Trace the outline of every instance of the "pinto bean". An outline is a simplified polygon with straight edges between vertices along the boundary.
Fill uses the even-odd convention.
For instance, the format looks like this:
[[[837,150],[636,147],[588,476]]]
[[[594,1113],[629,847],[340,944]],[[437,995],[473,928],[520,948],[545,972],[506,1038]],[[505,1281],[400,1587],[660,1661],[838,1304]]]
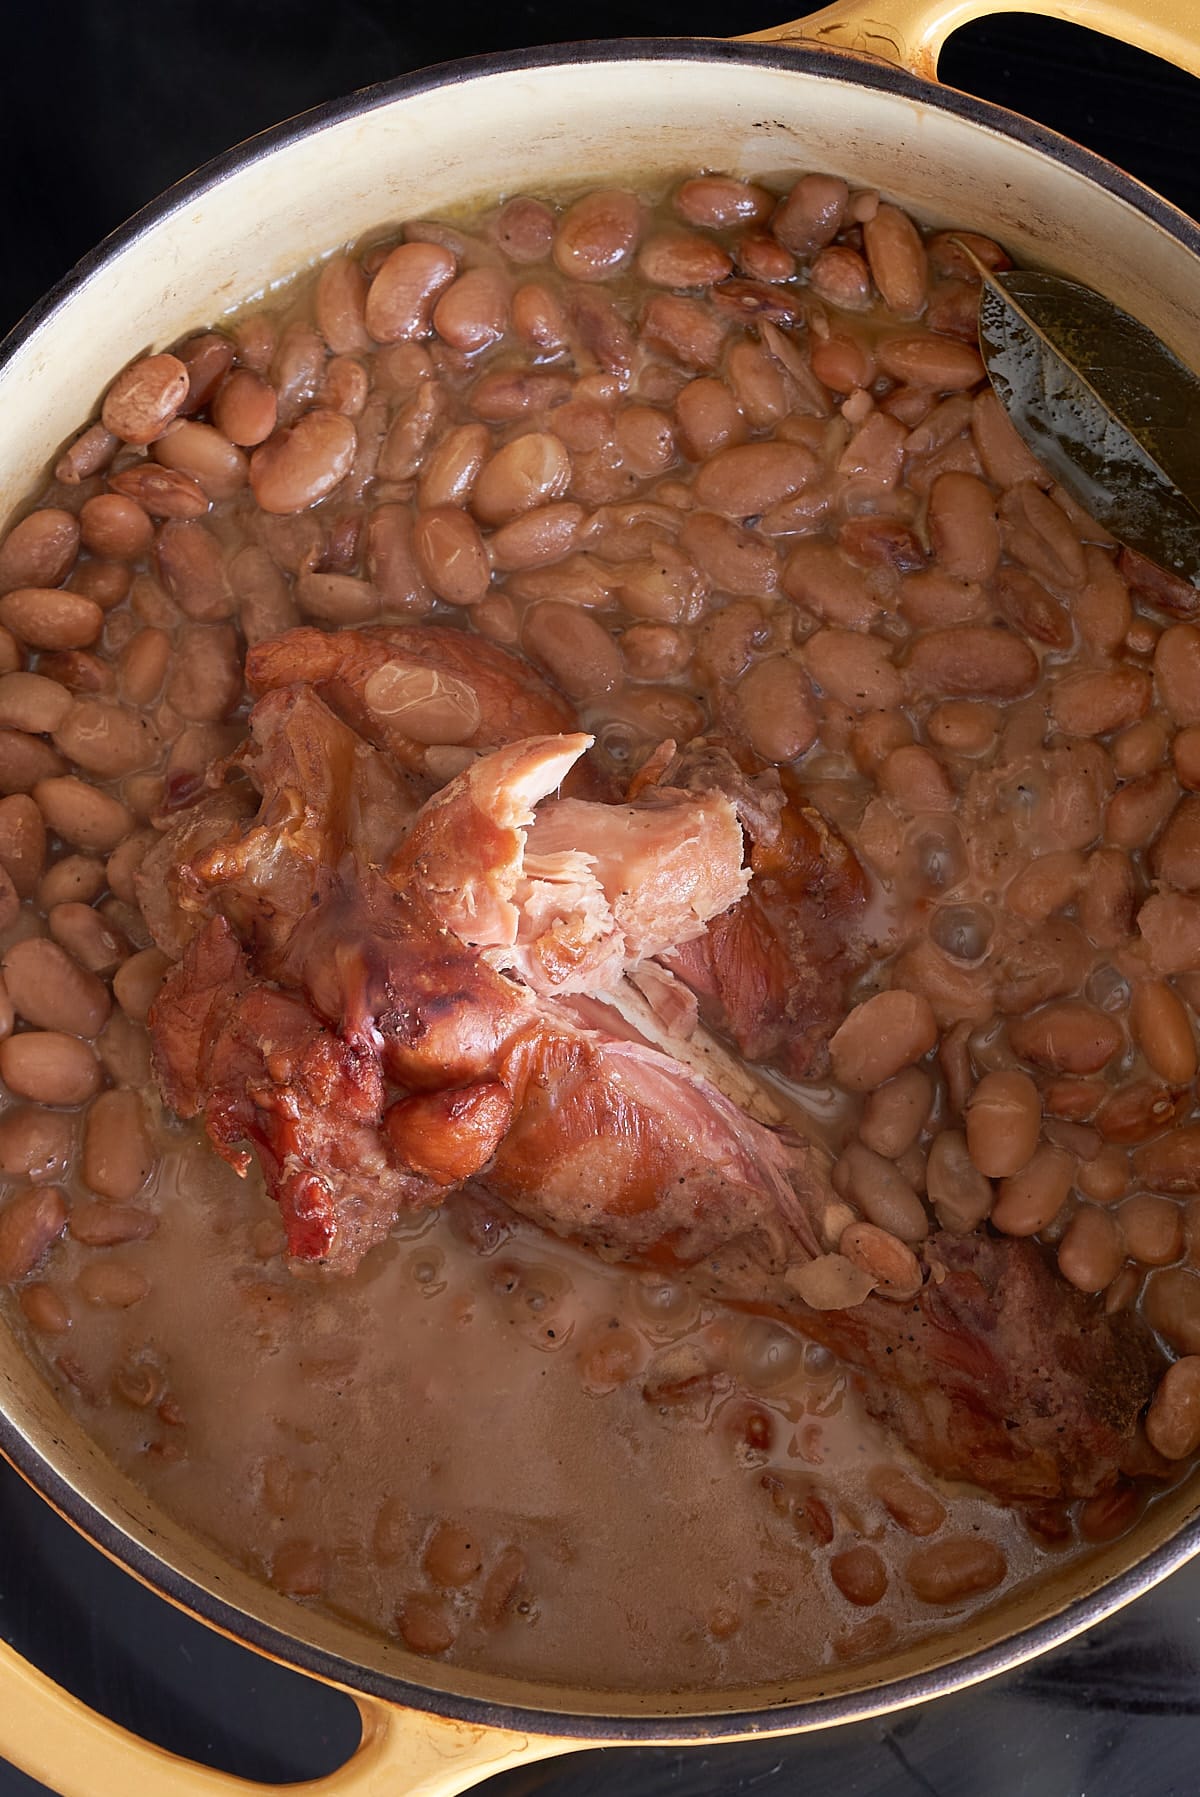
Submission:
[[[591,282],[612,278],[629,264],[637,247],[642,223],[642,205],[633,193],[616,189],[600,189],[588,194],[568,208],[558,221],[553,244],[553,259],[561,273],[572,279]]]
[[[1030,1235],[1046,1228],[1059,1214],[1073,1184],[1076,1163],[1073,1155],[1050,1143],[1043,1143],[1019,1169],[1001,1179],[998,1193],[991,1212],[991,1221],[996,1228],[1009,1235]],[[1012,1149],[1010,1159],[1027,1143],[1028,1135]],[[968,1111],[968,1128],[970,1141],[970,1115]]]
[[[1023,1058],[1052,1071],[1085,1074],[1096,1072],[1105,1066],[1122,1045],[1122,1032],[1114,1019],[1082,1001],[1067,1000],[1047,1005],[1027,1016],[1011,1018],[1009,1025],[1009,1037],[1015,1052]]]
[[[621,677],[620,654],[611,635],[585,611],[568,603],[548,599],[531,606],[522,625],[522,643],[529,655],[548,670],[554,680],[570,697],[595,699],[619,686]]]
[[[30,1030],[0,1041],[0,1076],[15,1095],[45,1104],[68,1105],[82,1103],[93,1096],[103,1082],[100,1066],[91,1047],[77,1036],[57,1031]]]
[[[945,1536],[912,1553],[905,1568],[905,1578],[915,1596],[923,1603],[941,1606],[957,1603],[967,1597],[994,1589],[1003,1579],[1007,1570],[1006,1556],[999,1545],[983,1537],[972,1535]]]
[[[892,709],[899,705],[902,691],[900,677],[891,660],[886,643],[878,638],[840,629],[821,629],[803,644],[802,654],[812,678],[827,694],[857,713]]]
[[[189,477],[211,501],[233,498],[246,485],[248,466],[246,455],[215,426],[193,421],[179,423],[154,445],[153,455],[161,465]]]
[[[236,604],[221,544],[213,532],[199,521],[168,521],[158,532],[155,548],[157,566],[164,584],[182,612],[191,619],[207,621],[226,618],[233,614]]]
[[[10,1284],[27,1277],[39,1265],[66,1227],[68,1214],[65,1198],[60,1188],[52,1185],[36,1185],[14,1194],[0,1210],[0,1282]]]
[[[116,778],[153,765],[162,746],[157,731],[149,718],[119,705],[91,699],[79,699],[74,701],[53,734],[56,746],[79,767],[104,779]]]
[[[880,615],[880,606],[865,575],[834,545],[819,540],[801,541],[792,552],[784,568],[781,583],[785,594],[825,623],[846,630],[866,631]]]
[[[130,957],[116,973],[113,979],[113,993],[126,1016],[139,1023],[145,1023],[151,1005],[171,964],[170,959],[159,949],[153,947],[144,949]]]
[[[3,972],[9,998],[19,1014],[37,1029],[93,1037],[98,1034],[110,1012],[109,994],[102,981],[78,965],[58,943],[41,937],[30,937],[11,945],[3,956]]]
[[[1158,1331],[1179,1355],[1190,1356],[1200,1354],[1200,1279],[1185,1267],[1169,1267],[1152,1272],[1147,1279],[1142,1304],[1143,1314],[1150,1327]]]
[[[868,1092],[919,1060],[937,1043],[937,1026],[929,1003],[918,995],[899,990],[878,993],[853,1008],[830,1040],[830,1055],[835,1077],[847,1090]]]
[[[936,1496],[899,1468],[881,1465],[873,1469],[869,1477],[870,1488],[896,1523],[909,1534],[921,1537],[935,1534],[946,1520],[946,1508]]]
[[[1197,1070],[1196,1042],[1187,1009],[1166,981],[1142,981],[1135,986],[1131,1002],[1130,1019],[1133,1036],[1153,1071],[1168,1083],[1183,1085],[1195,1078]]]
[[[771,656],[754,664],[742,677],[733,693],[732,704],[749,745],[768,762],[785,763],[803,754],[816,741],[818,722],[811,688],[802,664],[792,655]]]
[[[1173,811],[1180,794],[1171,770],[1161,769],[1116,790],[1105,814],[1104,833],[1107,841],[1117,848],[1132,852],[1146,847],[1153,841]]]
[[[990,1215],[994,1199],[992,1184],[979,1170],[970,1157],[966,1136],[959,1131],[943,1130],[934,1139],[930,1147],[926,1170],[927,1192],[942,1227],[956,1234],[968,1234]]]
[[[1118,1218],[1126,1253],[1144,1266],[1163,1266],[1177,1260],[1183,1252],[1185,1243],[1184,1220],[1181,1207],[1169,1198],[1143,1192],[1129,1198],[1119,1207]]]
[[[82,1165],[83,1178],[92,1191],[107,1199],[127,1202],[143,1189],[154,1170],[156,1158],[144,1105],[137,1092],[126,1090],[109,1090],[98,1095],[88,1109],[84,1127]]]
[[[438,295],[451,284],[457,273],[457,259],[448,249],[433,243],[405,243],[392,250],[379,268],[366,293],[364,313],[365,328],[374,342],[388,344],[430,335],[433,308]]]
[[[127,808],[117,800],[74,776],[42,779],[36,784],[33,795],[49,828],[78,848],[109,854],[132,827],[133,819]]]
[[[828,304],[840,310],[855,312],[866,310],[870,305],[873,293],[869,270],[863,257],[850,246],[833,244],[822,249],[816,257],[810,271],[810,287]]]
[[[1162,704],[1174,723],[1181,727],[1200,725],[1200,629],[1192,623],[1170,625],[1159,637],[1154,654],[1154,682]]]
[[[914,1189],[892,1162],[874,1153],[859,1142],[851,1142],[834,1167],[833,1180],[835,1190],[856,1205],[870,1223],[904,1242],[922,1241],[928,1233],[928,1220],[921,1202]],[[886,1277],[873,1265],[868,1267],[874,1277]],[[851,1255],[857,1264],[867,1264],[862,1258]],[[847,1249],[839,1243],[839,1251],[846,1255]]]
[[[129,953],[128,943],[109,927],[89,903],[76,900],[65,900],[54,904],[48,909],[47,920],[51,936],[79,966],[94,974],[111,973]],[[42,903],[47,903],[43,893]]]
[[[455,605],[476,605],[486,596],[490,582],[490,569],[486,550],[477,526],[463,510],[451,506],[432,509],[418,514],[413,530],[412,541],[417,565],[426,583],[441,598]]]
[[[82,855],[67,855],[47,869],[35,887],[39,903],[49,914],[56,905],[77,902],[88,906],[104,890],[106,883],[104,860]],[[44,838],[45,827],[39,810],[36,817]],[[0,801],[0,820],[3,816],[3,801]],[[4,859],[0,853],[0,865]]]
[[[101,421],[107,431],[131,444],[146,445],[158,438],[178,413],[188,398],[189,375],[187,366],[173,354],[158,354],[143,358],[122,372],[110,386],[101,409]]]
[[[338,255],[323,263],[314,294],[314,308],[317,326],[331,352],[336,355],[351,354],[368,348],[370,343],[365,321],[367,282],[359,261],[352,256]]]
[[[1059,727],[1070,734],[1084,736],[1100,735],[1124,728],[1142,718],[1149,707],[1152,691],[1150,677],[1135,667],[1106,671],[1090,671],[1060,677],[1051,689],[1050,698],[1051,715]]]
[[[258,504],[264,511],[274,514],[290,514],[303,511],[327,497],[349,473],[358,444],[353,422],[339,414],[319,407],[302,415],[293,426],[281,429],[254,450],[249,463],[249,480]]]
[[[46,857],[46,829],[41,813],[32,797],[25,793],[14,793],[0,799],[0,865],[8,875],[19,897],[25,899],[32,897],[37,890]]]
[[[674,207],[687,222],[704,229],[725,229],[739,224],[762,223],[770,214],[775,202],[767,189],[729,176],[711,174],[692,178],[682,183],[674,196]]]
[[[65,1178],[73,1152],[74,1118],[61,1112],[44,1109],[42,1103],[10,1106],[0,1115],[0,1173],[7,1177],[21,1176],[31,1181]]]
[[[894,206],[881,203],[874,216],[863,224],[863,242],[872,277],[887,307],[900,317],[915,317],[924,309],[928,274],[927,255],[916,228],[906,214]]]
[[[868,1094],[858,1135],[865,1146],[881,1156],[894,1159],[903,1154],[915,1142],[926,1122],[933,1102],[934,1088],[929,1073],[910,1064]]]
[[[80,512],[79,528],[83,544],[94,555],[114,558],[120,561],[135,561],[147,554],[153,539],[153,527],[145,511],[133,501],[117,493],[101,493],[86,501]],[[13,584],[36,584],[31,581]]]
[[[52,733],[70,710],[73,702],[70,693],[58,682],[33,673],[14,672],[0,676],[0,726],[30,733]]]
[[[849,196],[847,184],[841,178],[813,172],[801,177],[777,207],[771,219],[771,233],[795,256],[808,257],[831,242],[842,225]]]
[[[881,339],[875,352],[882,371],[905,385],[929,388],[939,392],[956,392],[973,388],[984,376],[984,367],[978,352],[967,344],[930,332]]]
[[[15,795],[28,793],[42,781],[65,772],[66,763],[50,744],[22,732],[0,729],[0,793]]]
[[[995,1071],[984,1074],[972,1095],[966,1114],[966,1135],[970,1156],[977,1169],[988,1178],[1003,1179],[1015,1174],[1027,1166],[1037,1145],[1041,1122],[1041,1104],[1037,1088],[1027,1074],[1017,1071]]]
[[[237,368],[232,370],[220,387],[213,402],[212,415],[217,428],[229,442],[244,449],[256,447],[270,437],[278,422],[278,405],[275,390],[264,377],[247,368]]]
[[[960,579],[985,582],[995,573],[1001,548],[994,497],[984,483],[971,474],[949,472],[938,476],[930,490],[928,502],[929,529],[935,555],[947,573]]]
[[[78,1290],[88,1303],[100,1308],[127,1309],[143,1300],[150,1289],[150,1282],[142,1271],[133,1265],[114,1260],[91,1261],[83,1267],[76,1281]]]
[[[67,576],[76,559],[81,535],[80,524],[70,512],[57,507],[42,507],[30,513],[11,528],[0,547],[0,595],[19,588],[56,588]]]
[[[637,256],[637,270],[650,284],[673,289],[694,289],[712,286],[732,274],[732,260],[719,244],[699,234],[680,231],[657,232],[644,242]]]
[[[667,354],[686,369],[711,370],[718,365],[726,335],[726,323],[704,304],[688,297],[661,292],[650,299],[642,310],[641,335],[644,343]]]
[[[22,642],[33,648],[44,650],[79,649],[93,643],[100,634],[104,620],[103,609],[91,599],[62,589],[23,587],[13,589],[0,599],[0,622]]]
[[[476,354],[501,340],[507,329],[509,320],[510,286],[507,278],[494,268],[477,267],[460,274],[438,297],[432,313],[433,328],[442,340],[463,354]]]
[[[1200,1445],[1200,1356],[1189,1354],[1178,1360],[1167,1369],[1160,1382],[1146,1417],[1146,1434],[1151,1446],[1168,1460],[1190,1459]]]
[[[927,631],[919,637],[909,656],[907,676],[916,691],[944,696],[1017,698],[1033,689],[1040,668],[1034,651],[1011,632],[992,627],[965,625]]]
[[[236,632],[230,624],[188,624],[180,631],[175,659],[167,684],[166,699],[179,716],[193,722],[212,722],[229,716],[240,701],[242,694],[242,665]]]
[[[476,480],[470,503],[475,514],[483,523],[494,526],[505,524],[527,511],[550,503],[562,496],[571,480],[571,459],[565,445],[552,432],[539,431],[525,434],[503,445],[483,466]]]
[[[304,573],[297,578],[294,590],[296,602],[304,615],[341,628],[369,622],[379,616],[381,605],[380,595],[369,582],[348,575],[328,573]]]
[[[1059,1243],[1057,1256],[1059,1270],[1067,1280],[1079,1290],[1089,1293],[1101,1292],[1115,1279],[1125,1261],[1125,1246],[1119,1222],[1108,1212],[1091,1206],[1083,1206],[1071,1218]]]

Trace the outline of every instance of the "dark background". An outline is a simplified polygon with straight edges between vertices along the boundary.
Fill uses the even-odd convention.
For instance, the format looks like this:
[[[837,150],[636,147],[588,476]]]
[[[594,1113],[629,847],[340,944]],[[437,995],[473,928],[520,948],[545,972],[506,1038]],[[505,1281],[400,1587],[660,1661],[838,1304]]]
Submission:
[[[766,27],[787,5],[755,11],[725,0],[637,5],[587,0],[570,12],[541,0],[505,8],[467,0],[425,14],[379,0],[75,0],[7,0],[0,78],[0,333],[102,236],[172,181],[247,135],[348,90],[453,56],[575,38],[691,34],[722,36]],[[683,1753],[665,1749],[587,1755],[494,1781],[488,1797],[785,1797],[1182,1797],[1200,1792],[1200,1564],[1091,1634],[1021,1673],[893,1719],[806,1738]],[[349,1756],[358,1734],[350,1702],[255,1658],[179,1616],[89,1549],[6,1469],[0,1466],[0,1634],[84,1699],[160,1744],[247,1777],[285,1782],[327,1773]],[[1145,55],[1055,21],[1003,18],[963,29],[949,44],[940,69],[945,82],[1027,114],[1102,153],[1198,218],[1200,213],[1200,84]],[[42,1789],[0,1762],[0,1797],[29,1797]]]

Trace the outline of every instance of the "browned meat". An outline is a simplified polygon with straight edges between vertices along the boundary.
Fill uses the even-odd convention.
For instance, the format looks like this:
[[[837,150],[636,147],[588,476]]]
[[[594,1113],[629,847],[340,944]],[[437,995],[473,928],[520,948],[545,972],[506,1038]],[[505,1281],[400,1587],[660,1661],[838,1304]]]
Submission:
[[[827,1067],[827,1042],[846,1014],[846,984],[865,962],[862,917],[868,894],[868,880],[856,857],[790,778],[778,792],[775,806],[765,803],[762,781],[749,782],[721,752],[709,750],[702,760],[687,754],[664,778],[706,790],[719,783],[732,796],[751,841],[752,888],[736,907],[713,920],[705,935],[664,957],[668,966],[696,992],[704,1022],[730,1036],[747,1060],[778,1063],[793,1078],[819,1077]]]
[[[523,737],[571,730],[576,722],[570,705],[529,667],[480,636],[442,627],[390,625],[329,633],[302,627],[253,646],[246,657],[246,679],[256,695],[301,682],[316,688],[333,711],[370,742],[389,751],[400,766],[422,776],[426,770],[426,746],[405,733],[404,710],[392,710],[395,675],[417,668],[433,671],[456,683],[476,723],[457,738],[466,749],[486,751]]]
[[[1163,1356],[1138,1315],[1106,1315],[1101,1302],[1078,1292],[1055,1274],[1036,1243],[983,1233],[960,1237],[939,1232],[927,1243],[922,1256],[931,1272],[916,1300],[905,1305],[874,1295],[850,1309],[812,1312],[773,1270],[737,1250],[723,1251],[695,1272],[699,1285],[713,1297],[784,1318],[859,1369],[870,1412],[889,1425],[933,1472],[968,1481],[1012,1502],[1087,1496],[1110,1485],[1134,1449],[1135,1425],[1163,1370]]]
[[[348,1270],[389,1230],[400,1211],[441,1200],[442,1183],[421,1178],[398,1163],[380,1129],[384,1098],[384,1079],[376,1056],[345,1042],[317,1019],[302,998],[254,980],[245,956],[225,919],[215,918],[196,937],[158,995],[151,1016],[156,1069],[164,1098],[183,1117],[203,1115],[208,1135],[219,1153],[242,1173],[249,1165],[248,1143],[257,1153],[268,1188],[280,1205],[291,1254]]]

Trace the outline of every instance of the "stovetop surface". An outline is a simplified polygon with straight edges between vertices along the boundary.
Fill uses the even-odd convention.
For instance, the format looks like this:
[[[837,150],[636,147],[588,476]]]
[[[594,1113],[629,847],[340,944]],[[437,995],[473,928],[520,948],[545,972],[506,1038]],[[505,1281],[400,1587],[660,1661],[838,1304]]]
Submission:
[[[241,138],[316,103],[410,69],[472,53],[580,38],[675,35],[728,36],[769,25],[773,16],[722,0],[697,0],[688,9],[669,0],[579,0],[570,12],[541,0],[501,8],[469,0],[428,15],[376,0],[59,0],[59,5],[8,5],[0,79],[0,332],[107,231],[172,181]],[[1186,1797],[1200,1790],[1200,1562],[1102,1626],[1020,1672],[896,1717],[792,1739],[700,1749],[628,1749],[589,1753],[492,1780],[487,1797],[791,1797]],[[91,1549],[8,1469],[0,1464],[0,1635],[77,1695],[148,1739],[241,1776],[284,1783],[332,1771],[357,1742],[358,1718],[348,1699],[251,1655],[174,1611]],[[1056,21],[1011,17],[966,27],[949,44],[940,71],[946,83],[1023,112],[1102,153],[1200,218],[1200,84],[1147,56]],[[32,1797],[43,1788],[0,1761],[0,1797]]]

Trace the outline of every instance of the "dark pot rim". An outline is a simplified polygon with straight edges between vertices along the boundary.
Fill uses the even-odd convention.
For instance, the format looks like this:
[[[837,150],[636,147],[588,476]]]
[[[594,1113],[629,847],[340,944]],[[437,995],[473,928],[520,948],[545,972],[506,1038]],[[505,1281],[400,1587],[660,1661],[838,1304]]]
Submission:
[[[922,1672],[850,1694],[734,1711],[610,1715],[527,1708],[438,1690],[377,1672],[274,1628],[182,1574],[109,1520],[47,1461],[6,1415],[0,1412],[0,1452],[78,1531],[163,1596],[240,1642],[281,1662],[368,1697],[481,1726],[600,1742],[706,1741],[812,1729],[869,1717],[948,1693],[1018,1666],[1097,1623],[1148,1589],[1200,1550],[1200,1516],[1117,1577],[992,1646]],[[1093,152],[1018,114],[859,53],[822,46],[684,38],[610,39],[490,53],[411,72],[308,110],[214,158],[142,208],[85,256],[33,306],[0,343],[0,369],[78,292],[102,275],[107,264],[163,218],[213,190],[237,171],[316,132],[419,94],[489,76],[588,63],[663,61],[749,64],[832,78],[862,88],[888,92],[957,116],[1032,149],[1080,175],[1140,212],[1200,258],[1200,226],[1154,192]]]

